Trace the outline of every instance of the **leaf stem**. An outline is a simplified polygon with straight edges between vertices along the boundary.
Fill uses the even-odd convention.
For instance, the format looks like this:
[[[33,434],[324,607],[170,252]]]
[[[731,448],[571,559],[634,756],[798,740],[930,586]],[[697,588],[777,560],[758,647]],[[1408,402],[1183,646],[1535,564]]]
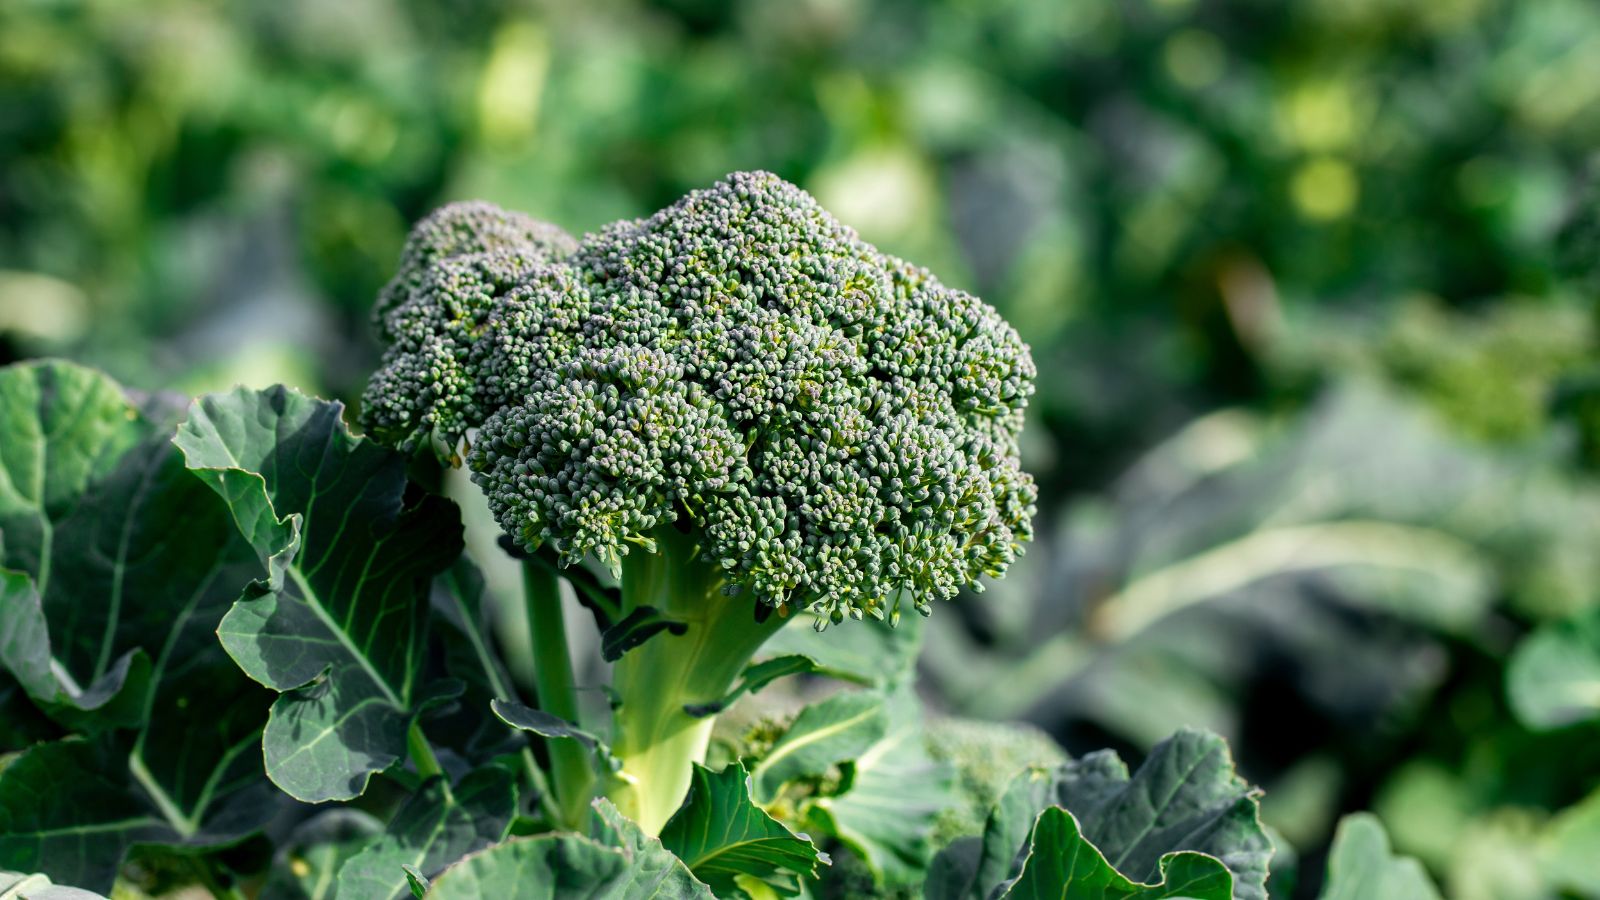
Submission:
[[[426,779],[444,773],[418,721],[413,722],[408,732],[408,753],[422,778]]]
[[[538,707],[546,712],[581,726],[557,575],[530,559],[522,562],[524,596],[532,643],[534,676]],[[573,740],[546,741],[551,763],[551,783],[563,825],[579,829],[586,818],[594,787],[595,777],[588,751]]]

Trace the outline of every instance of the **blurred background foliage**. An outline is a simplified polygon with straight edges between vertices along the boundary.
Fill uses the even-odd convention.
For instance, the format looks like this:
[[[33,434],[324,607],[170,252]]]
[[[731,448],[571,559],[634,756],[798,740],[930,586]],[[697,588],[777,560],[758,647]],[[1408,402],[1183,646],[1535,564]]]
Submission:
[[[583,231],[652,210],[735,169],[767,168],[804,186],[867,239],[994,303],[1032,344],[1042,374],[1026,454],[1042,485],[1039,545],[990,596],[939,612],[927,628],[923,692],[951,713],[1032,719],[1077,753],[1107,744],[1137,753],[1181,723],[1207,725],[1231,737],[1246,775],[1267,788],[1266,815],[1313,873],[1339,812],[1374,807],[1404,852],[1420,855],[1454,898],[1600,897],[1600,675],[1589,674],[1586,714],[1548,716],[1505,690],[1507,665],[1530,633],[1561,650],[1600,603],[1600,7],[1591,0],[627,0],[523,4],[381,0],[19,0],[0,6],[0,361],[56,353],[100,365],[130,385],[197,391],[278,381],[353,399],[376,356],[367,313],[411,222],[445,200],[480,197]]]

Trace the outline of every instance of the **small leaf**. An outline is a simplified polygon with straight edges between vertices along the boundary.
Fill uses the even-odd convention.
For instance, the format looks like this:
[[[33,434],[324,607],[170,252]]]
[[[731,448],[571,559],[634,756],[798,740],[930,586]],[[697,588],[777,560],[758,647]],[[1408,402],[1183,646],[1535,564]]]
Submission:
[[[472,854],[434,878],[428,896],[430,900],[590,900],[594,898],[651,898],[655,900],[712,900],[712,893],[689,876],[682,864],[659,866],[656,860],[646,861],[628,847],[607,845],[577,834],[555,833],[528,838],[514,839]]]
[[[755,795],[761,803],[770,803],[786,783],[801,778],[821,776],[838,762],[856,757],[875,742],[883,738],[888,729],[888,713],[882,695],[865,691],[851,691],[837,694],[802,710],[784,734],[755,766],[751,773]]]
[[[788,654],[753,664],[745,669],[737,685],[720,699],[706,703],[685,705],[684,712],[690,716],[700,718],[719,714],[745,693],[755,693],[776,679],[792,675],[809,674],[820,671],[818,664],[809,657],[797,654]]]
[[[65,728],[92,733],[110,728],[138,726],[144,712],[143,699],[148,690],[151,667],[149,656],[139,647],[121,654],[105,672],[82,688],[61,663],[52,644],[42,598],[28,573],[0,569],[0,665],[9,670],[19,685],[41,710]],[[63,648],[63,656],[70,652],[70,648]]]
[[[279,693],[261,741],[269,777],[289,795],[310,803],[360,796],[372,774],[391,767],[406,754],[406,732],[428,695],[419,683],[425,655],[428,581],[460,555],[463,534],[455,504],[430,494],[409,509],[402,503],[406,485],[406,457],[350,435],[341,419],[342,406],[278,387],[259,392],[242,389],[197,400],[175,439],[190,469],[227,501],[235,522],[271,575],[235,603],[216,631],[228,653],[251,678]]]
[[[1228,900],[1233,894],[1231,873],[1218,859],[1199,853],[1184,851],[1162,855],[1158,863],[1159,881],[1147,884],[1134,883],[1111,866],[1099,849],[1084,837],[1074,816],[1060,807],[1049,807],[1040,813],[1031,832],[1019,875],[1000,895],[1003,900],[1041,900],[1063,898],[1077,900],[1161,900],[1178,897],[1184,900]]]
[[[338,900],[391,900],[406,894],[409,868],[425,876],[435,875],[468,853],[504,840],[517,809],[515,781],[508,771],[491,765],[468,774],[452,788],[440,776],[429,780],[398,809],[383,835],[338,870]]]
[[[1600,718],[1600,609],[1591,609],[1571,619],[1542,626],[1515,647],[1507,668],[1507,686],[1512,707],[1518,718],[1531,729],[1546,730]]]
[[[630,613],[619,622],[605,630],[601,637],[601,655],[608,662],[616,662],[628,651],[640,645],[652,637],[664,631],[676,636],[684,635],[688,629],[687,623],[666,618],[655,607],[641,606]]]
[[[1420,864],[1414,859],[1393,855],[1386,832],[1375,816],[1359,812],[1342,819],[1336,832],[1329,858],[1327,878],[1319,900],[1439,900],[1439,895]]]
[[[561,718],[513,701],[494,700],[491,706],[493,713],[507,724],[515,728],[535,733],[548,739],[566,739],[575,741],[591,751],[605,771],[614,772],[620,769],[620,764],[607,745],[592,734]]]
[[[425,897],[431,885],[431,881],[426,877],[414,866],[408,864],[401,867],[404,873],[411,896],[419,900]]]
[[[718,896],[727,896],[736,890],[735,878],[750,877],[787,896],[798,892],[800,878],[815,876],[818,863],[827,864],[829,859],[805,836],[794,833],[752,802],[750,778],[741,762],[733,764],[716,773],[696,764],[686,802],[663,827],[659,841],[685,863],[697,878],[709,885]]]

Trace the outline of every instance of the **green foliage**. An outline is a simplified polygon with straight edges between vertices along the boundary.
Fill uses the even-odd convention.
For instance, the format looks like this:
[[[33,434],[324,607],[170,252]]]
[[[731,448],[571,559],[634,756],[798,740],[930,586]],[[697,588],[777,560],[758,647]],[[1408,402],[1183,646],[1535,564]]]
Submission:
[[[635,897],[657,897],[663,900],[701,900],[712,896],[705,886],[694,880],[679,860],[654,845],[654,851],[629,845],[610,846],[580,835],[557,833],[537,837],[513,839],[467,857],[433,880],[427,896],[441,900],[476,900],[483,897],[524,898],[543,900],[577,900],[583,898],[618,900]]]
[[[1105,750],[1050,770],[1031,769],[1018,776],[991,811],[982,836],[957,840],[934,859],[928,881],[931,898],[1070,896],[1101,897],[1145,897],[1194,896],[1265,900],[1267,871],[1274,848],[1258,821],[1258,793],[1236,776],[1225,743],[1214,735],[1185,729],[1158,746],[1132,776],[1115,754]]]
[[[1548,729],[1600,718],[1600,610],[1591,610],[1571,619],[1547,624],[1525,639],[1512,655],[1507,672],[1507,689],[1513,708],[1519,719],[1531,728]]]
[[[1036,728],[1024,724],[945,718],[937,718],[928,723],[926,741],[927,752],[933,759],[946,764],[953,770],[956,798],[940,815],[931,841],[941,848],[957,838],[982,835],[988,815],[1018,772],[1034,768],[1052,769],[1066,762],[1066,754],[1050,737]]]
[[[1108,863],[1098,849],[1083,837],[1072,814],[1060,807],[1049,807],[1040,813],[1027,842],[1018,877],[1004,884],[1000,897],[1015,900],[1041,900],[1048,897],[1068,897],[1098,900],[1181,898],[1196,900],[1228,900],[1232,895],[1232,875],[1217,859],[1200,853],[1182,852],[1163,855],[1159,863],[1160,881],[1150,884],[1136,884],[1121,875]]]
[[[1397,857],[1391,852],[1388,838],[1379,822],[1369,814],[1354,814],[1341,821],[1329,856],[1327,880],[1320,896],[1321,900],[1438,900],[1439,894],[1415,859]]]
[[[926,751],[921,709],[912,691],[904,689],[886,698],[887,724],[884,735],[841,764],[848,772],[847,786],[840,792],[824,792],[800,800],[798,816],[806,822],[809,833],[831,836],[864,861],[875,885],[886,890],[918,886],[923,882],[933,850],[931,837],[941,814],[955,805],[950,767]]]
[[[367,844],[361,852],[344,861],[338,870],[337,896],[346,900],[391,900],[408,895],[408,880],[416,874],[429,879],[465,855],[505,840],[517,805],[515,779],[504,769],[489,767],[469,773],[453,786],[438,776],[420,787],[392,817],[383,836]]]
[[[246,674],[279,694],[262,739],[268,776],[288,794],[309,803],[359,796],[371,774],[388,768],[407,754],[407,734],[420,710],[461,688],[424,683],[421,669],[427,630],[427,581],[450,565],[461,550],[459,516],[453,504],[433,496],[411,507],[403,502],[406,469],[402,457],[349,435],[341,419],[342,407],[280,388],[258,393],[244,389],[198,401],[176,438],[189,467],[227,502],[237,525],[271,575],[263,591],[251,590],[233,606],[216,630],[225,648]]]
[[[786,897],[799,894],[802,879],[816,874],[818,864],[829,862],[805,836],[793,832],[756,805],[752,792],[753,780],[742,764],[736,763],[717,773],[696,765],[690,791],[682,807],[662,829],[660,841],[719,896],[731,896],[759,885]]]
[[[841,692],[802,710],[786,730],[762,756],[751,773],[752,791],[760,803],[771,803],[785,784],[796,780],[820,778],[839,762],[854,759],[885,736],[889,725],[889,714],[883,697],[870,692]]]
[[[0,867],[45,872],[60,881],[106,892],[129,846],[150,841],[199,847],[230,843],[260,827],[275,806],[263,789],[256,743],[267,718],[267,697],[234,668],[213,634],[227,606],[262,570],[230,525],[225,507],[187,472],[165,426],[145,418],[107,377],[87,369],[50,362],[0,369],[0,540],[6,571],[0,572],[0,680],[14,679],[61,739],[33,744],[0,772]]]

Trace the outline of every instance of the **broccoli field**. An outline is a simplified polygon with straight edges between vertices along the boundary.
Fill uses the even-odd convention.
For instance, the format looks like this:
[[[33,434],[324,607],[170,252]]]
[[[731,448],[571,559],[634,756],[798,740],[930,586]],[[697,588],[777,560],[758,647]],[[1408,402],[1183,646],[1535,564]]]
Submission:
[[[844,900],[1600,900],[1600,6],[1589,0],[607,0],[587,3],[27,0],[0,6],[0,900],[714,898]]]

